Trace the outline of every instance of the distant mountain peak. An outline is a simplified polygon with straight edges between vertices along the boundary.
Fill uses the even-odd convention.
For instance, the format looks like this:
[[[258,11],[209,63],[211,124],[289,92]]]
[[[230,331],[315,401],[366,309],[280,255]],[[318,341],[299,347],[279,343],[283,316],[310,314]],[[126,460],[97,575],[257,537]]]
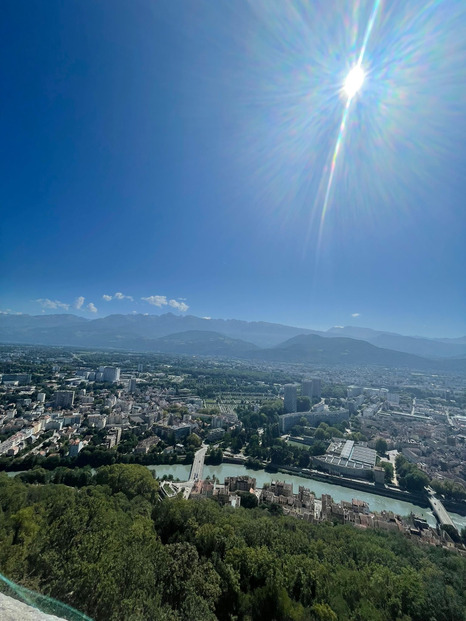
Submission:
[[[262,321],[247,322],[242,320],[206,318],[189,315],[177,315],[171,312],[158,315],[136,314],[114,314],[100,318],[90,319],[71,314],[11,315],[0,315],[0,342],[46,345],[59,345],[81,347],[115,347],[121,349],[137,349],[141,351],[156,351],[158,347],[168,347],[168,343],[162,344],[158,340],[181,333],[191,333],[189,350],[194,352],[193,334],[201,332],[203,336],[199,339],[199,347],[206,353],[207,333],[215,333],[223,338],[221,348],[218,336],[215,351],[226,350],[239,352],[255,346],[261,348],[274,348],[296,337],[319,337],[320,341],[332,341],[337,338],[369,344],[381,349],[430,358],[443,358],[460,359],[466,356],[466,339],[432,339],[404,336],[394,333],[353,326],[335,326],[324,332]]]

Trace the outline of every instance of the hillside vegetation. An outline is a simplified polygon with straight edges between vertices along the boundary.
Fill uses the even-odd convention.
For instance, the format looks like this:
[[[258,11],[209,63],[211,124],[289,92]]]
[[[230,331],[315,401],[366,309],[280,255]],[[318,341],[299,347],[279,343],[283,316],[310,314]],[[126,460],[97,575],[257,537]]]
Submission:
[[[213,501],[158,500],[158,484],[144,466],[118,464],[100,468],[91,483],[79,488],[59,484],[33,485],[0,474],[0,571],[13,580],[76,607],[98,621],[141,621],[275,620],[430,621],[463,621],[466,617],[466,559],[449,552],[416,545],[400,535],[375,532],[361,532],[350,526],[314,525],[271,514],[266,509],[222,508]]]

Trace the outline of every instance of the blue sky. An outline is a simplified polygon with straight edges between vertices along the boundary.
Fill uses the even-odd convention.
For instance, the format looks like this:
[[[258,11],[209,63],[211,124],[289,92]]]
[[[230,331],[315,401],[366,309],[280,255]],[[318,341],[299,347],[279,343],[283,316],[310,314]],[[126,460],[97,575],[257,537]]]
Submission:
[[[466,334],[466,211],[466,114],[466,7],[461,0],[373,2],[246,0],[100,0],[2,1],[0,27],[2,95],[0,102],[2,227],[0,240],[2,309],[9,312],[74,312],[91,318],[119,312],[185,312],[201,316],[273,321],[320,329],[336,325],[357,325],[427,336],[458,336]],[[325,196],[346,98],[341,89],[346,74],[357,61],[367,36],[362,65],[367,75],[361,91],[351,100],[326,204]],[[374,25],[368,34],[368,22],[374,10]]]

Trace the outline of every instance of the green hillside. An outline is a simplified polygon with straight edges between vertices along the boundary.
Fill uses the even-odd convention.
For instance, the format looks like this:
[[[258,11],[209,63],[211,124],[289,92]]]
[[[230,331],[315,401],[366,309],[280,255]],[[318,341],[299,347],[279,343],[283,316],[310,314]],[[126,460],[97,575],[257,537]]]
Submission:
[[[267,510],[221,508],[213,501],[158,500],[157,485],[145,467],[120,464],[99,469],[92,484],[80,488],[54,484],[32,485],[0,475],[0,571],[12,580],[74,606],[98,621],[156,621],[261,620],[442,621],[464,621],[466,606],[466,559],[447,551],[416,545],[400,535],[377,532],[361,532],[350,526],[313,525],[291,518],[271,515]]]

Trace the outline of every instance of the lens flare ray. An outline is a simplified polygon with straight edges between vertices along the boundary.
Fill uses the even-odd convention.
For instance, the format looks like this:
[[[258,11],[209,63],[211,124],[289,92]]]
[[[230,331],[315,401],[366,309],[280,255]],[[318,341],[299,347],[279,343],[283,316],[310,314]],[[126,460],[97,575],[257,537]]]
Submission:
[[[318,247],[320,246],[322,233],[334,178],[337,161],[342,145],[348,117],[353,99],[358,89],[353,92],[354,88],[350,91],[346,92],[347,98],[343,113],[335,146],[332,158],[329,175],[324,198],[321,215],[318,242]],[[381,0],[375,0],[371,15],[369,19],[360,53],[359,54],[357,65],[352,69],[350,73],[359,69],[362,73],[362,79],[364,75],[362,67],[364,56],[370,36],[372,32],[381,2]]]
[[[466,3],[462,0],[392,0],[386,3],[379,0],[291,0],[285,3],[273,0],[255,0],[249,3],[251,14],[240,37],[243,54],[236,59],[235,71],[227,76],[232,85],[241,84],[240,101],[233,107],[223,103],[230,122],[236,123],[238,140],[231,145],[230,153],[245,184],[235,188],[235,203],[242,204],[265,236],[273,239],[278,230],[298,261],[307,262],[321,272],[342,235],[370,235],[401,226],[414,228],[421,217],[443,218],[448,202],[434,201],[435,187],[444,186],[446,195],[462,169],[461,157],[466,143],[464,61],[466,54]],[[360,93],[349,98],[342,89],[349,71],[359,65],[366,75]]]

